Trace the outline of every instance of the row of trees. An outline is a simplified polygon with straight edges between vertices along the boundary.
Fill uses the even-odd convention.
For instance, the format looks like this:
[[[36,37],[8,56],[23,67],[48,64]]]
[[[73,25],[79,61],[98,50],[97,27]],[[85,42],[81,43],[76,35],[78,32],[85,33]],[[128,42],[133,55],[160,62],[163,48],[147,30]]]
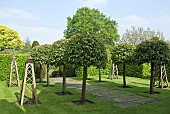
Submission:
[[[49,65],[61,66],[62,65],[64,66],[63,83],[63,88],[62,92],[63,94],[67,93],[65,83],[66,85],[66,68],[77,68],[81,66],[83,67],[83,75],[82,94],[80,102],[83,104],[86,100],[85,99],[87,72],[87,68],[91,66],[96,66],[98,69],[105,68],[106,64],[108,58],[112,59],[113,63],[122,63],[124,71],[123,76],[124,83],[122,87],[126,87],[125,72],[125,65],[128,63],[142,63],[147,62],[151,63],[151,72],[152,70],[152,64],[161,63],[165,63],[169,61],[169,49],[167,43],[163,41],[163,34],[158,31],[158,32],[151,31],[150,29],[145,30],[141,28],[136,29],[135,27],[132,27],[132,31],[127,30],[122,39],[120,43],[116,44],[119,40],[119,36],[117,32],[117,28],[118,26],[117,22],[108,17],[96,9],[92,9],[85,7],[81,7],[83,8],[78,9],[73,17],[67,17],[67,28],[64,32],[65,39],[59,40],[55,42],[51,45],[46,44],[44,45],[34,47],[31,52],[34,61],[42,67],[43,63],[47,65],[47,86],[49,86],[49,77],[48,75]],[[151,89],[150,93],[153,94],[153,76],[151,76]],[[107,53],[111,53],[112,57],[108,57]],[[1,50],[6,49],[0,45]],[[155,38],[151,39],[151,38],[157,36],[160,38]],[[1,32],[1,36],[5,33]]]
[[[135,29],[135,27],[132,27],[132,31],[126,31],[122,38],[121,42],[116,45],[114,44],[119,40],[119,36],[117,33],[117,22],[108,18],[102,13],[95,9],[91,9],[84,7],[77,10],[76,14],[72,18],[68,17],[67,29],[64,32],[66,39],[59,40],[55,42],[51,45],[44,45],[37,47],[32,50],[32,55],[35,61],[41,64],[54,65],[59,66],[63,65],[64,70],[63,79],[63,88],[62,92],[63,94],[67,93],[65,83],[66,85],[66,76],[65,69],[70,67],[73,68],[77,68],[81,66],[83,67],[83,78],[81,102],[82,104],[86,101],[85,98],[86,83],[87,77],[87,68],[92,65],[100,69],[105,67],[107,60],[108,56],[107,58],[106,47],[112,55],[111,59],[112,59],[113,63],[119,64],[122,63],[123,65],[123,87],[126,87],[125,70],[125,65],[129,63],[137,63],[141,64],[146,62],[151,63],[151,72],[150,93],[153,94],[153,64],[159,63],[163,64],[169,61],[169,54],[170,54],[168,45],[163,39],[163,34],[158,31],[158,32],[151,31],[150,29],[145,30],[141,28]],[[48,82],[49,82],[47,77],[47,85],[49,85]],[[151,38],[156,36],[160,38]]]

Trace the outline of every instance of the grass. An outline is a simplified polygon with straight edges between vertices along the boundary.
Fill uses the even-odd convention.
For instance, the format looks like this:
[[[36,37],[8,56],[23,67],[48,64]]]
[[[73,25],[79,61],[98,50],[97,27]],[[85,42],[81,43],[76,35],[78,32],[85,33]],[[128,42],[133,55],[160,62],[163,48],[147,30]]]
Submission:
[[[106,81],[104,82],[97,82],[98,78],[97,76],[90,76],[88,77],[92,80],[88,80],[88,83],[100,86],[103,86],[111,89],[115,89],[123,91],[127,93],[130,93],[144,96],[156,98],[160,100],[160,101],[161,102],[142,105],[135,107],[124,109],[121,108],[114,105],[116,101],[102,101],[98,99],[90,94],[87,94],[86,97],[87,99],[92,101],[96,103],[88,105],[77,105],[71,102],[72,101],[79,100],[81,95],[81,94],[77,92],[73,89],[66,89],[70,92],[74,94],[73,95],[61,96],[59,96],[54,93],[59,92],[60,92],[62,88],[61,84],[53,83],[56,87],[44,87],[42,86],[46,84],[37,83],[38,100],[42,103],[41,104],[33,105],[21,106],[17,106],[15,103],[20,92],[20,87],[12,87],[10,88],[6,87],[6,82],[2,81],[0,81],[0,113],[3,114],[169,114],[170,112],[169,105],[170,107],[170,88],[163,89],[155,88],[154,90],[162,93],[152,95],[144,93],[143,92],[149,91],[149,80],[145,79],[141,79],[132,77],[127,77],[127,85],[133,88],[122,88],[122,77],[118,77],[120,78],[116,80],[111,80],[107,79],[107,76],[103,76],[103,81]],[[71,79],[81,80],[81,77],[71,77]]]

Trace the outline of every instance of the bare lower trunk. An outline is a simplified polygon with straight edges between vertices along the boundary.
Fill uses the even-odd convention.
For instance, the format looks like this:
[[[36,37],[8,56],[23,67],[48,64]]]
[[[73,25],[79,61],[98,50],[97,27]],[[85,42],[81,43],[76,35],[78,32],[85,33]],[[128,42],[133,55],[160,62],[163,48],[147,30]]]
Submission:
[[[153,88],[154,86],[154,63],[151,62],[151,71],[150,84],[150,94],[153,94],[154,92]]]
[[[127,87],[126,86],[126,82],[125,71],[125,64],[123,64],[123,88]]]
[[[81,103],[84,104],[85,100],[86,91],[86,87],[87,73],[87,67],[84,67],[83,72],[83,78],[82,91],[81,99]]]
[[[101,82],[101,69],[99,67],[99,82]]]
[[[66,68],[64,64],[63,69],[63,88],[62,93],[65,94],[66,94]]]

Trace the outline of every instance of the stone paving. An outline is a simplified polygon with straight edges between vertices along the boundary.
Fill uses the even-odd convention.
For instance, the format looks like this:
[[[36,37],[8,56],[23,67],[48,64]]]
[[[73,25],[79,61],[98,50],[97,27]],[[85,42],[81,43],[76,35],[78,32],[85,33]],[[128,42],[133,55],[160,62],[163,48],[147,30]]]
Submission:
[[[160,102],[159,101],[158,99],[150,98],[142,96],[126,93],[118,90],[114,90],[106,88],[107,87],[98,86],[87,84],[87,92],[91,93],[93,95],[97,98],[103,101],[113,100],[117,102],[117,103],[113,104],[122,108],[128,108],[137,106],[145,104]],[[82,82],[80,81],[75,80],[67,79],[67,88],[71,88],[76,90],[77,92],[81,92],[81,86]],[[62,84],[62,77],[58,77],[56,78],[51,78],[50,81],[56,82],[60,84]]]

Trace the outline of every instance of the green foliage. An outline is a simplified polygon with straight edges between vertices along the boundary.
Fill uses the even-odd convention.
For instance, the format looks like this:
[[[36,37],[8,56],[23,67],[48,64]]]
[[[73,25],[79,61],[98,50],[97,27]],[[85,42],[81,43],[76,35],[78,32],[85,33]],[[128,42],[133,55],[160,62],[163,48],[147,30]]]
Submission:
[[[21,41],[19,36],[17,32],[11,29],[6,27],[7,26],[0,25],[0,51],[2,51],[6,49],[17,49],[23,47],[22,41]]]
[[[23,52],[26,53],[30,52],[31,50],[31,42],[28,37],[24,43]]]
[[[64,36],[67,38],[69,38],[74,35],[79,34],[80,34],[84,37],[92,36],[96,36],[97,38],[101,38],[104,42],[105,44],[109,45],[113,45],[115,41],[117,41],[119,40],[119,36],[117,32],[117,27],[118,25],[116,21],[112,20],[98,10],[96,9],[92,9],[85,7],[81,7],[83,8],[79,8],[73,16],[72,18],[70,17],[67,18],[67,28],[64,32]]]
[[[113,63],[117,63],[115,64],[120,63],[127,63],[125,64],[130,63],[133,61],[133,60],[135,48],[133,45],[126,43],[121,43],[119,44],[118,44],[113,48],[112,53],[112,57]]]
[[[140,63],[145,63],[145,62],[149,63],[153,62],[151,63],[167,63],[170,59],[170,50],[168,46],[168,43],[156,37],[155,37],[151,39],[143,42],[138,45],[137,44],[136,51],[136,58],[139,62]]]
[[[71,67],[76,68],[81,66],[86,67],[88,67],[92,65],[98,67],[104,67],[104,66],[106,63],[107,56],[105,47],[101,41],[98,38],[94,37],[83,37],[79,35],[76,35],[69,39],[69,40],[66,47],[64,58],[65,62],[68,67]]]
[[[37,46],[41,46],[40,45],[38,41],[33,41],[31,48],[31,49]]]
[[[12,58],[12,55],[6,54],[0,54],[0,72],[1,70],[0,76],[0,80],[8,80],[10,75],[10,66]],[[15,55],[16,60],[18,69],[18,71],[20,79],[23,77],[25,67],[25,63],[28,58],[28,55],[26,54],[24,55]]]
[[[52,44],[52,48],[50,49],[52,49],[51,64],[53,65],[60,66],[58,65],[63,65],[64,64],[63,59],[64,61],[64,52],[66,47],[67,41],[67,39],[62,39],[60,40],[59,40],[55,42]]]
[[[126,76],[134,77],[143,78],[149,78],[150,76],[150,64],[148,63],[144,63],[140,65],[134,64],[127,64],[126,66],[125,73],[126,71]],[[122,64],[119,64],[118,67],[119,75],[123,75],[123,71]]]
[[[43,45],[34,47],[31,51],[31,54],[33,59],[35,63],[44,64],[50,63],[51,51],[51,45],[47,44],[46,44]]]

